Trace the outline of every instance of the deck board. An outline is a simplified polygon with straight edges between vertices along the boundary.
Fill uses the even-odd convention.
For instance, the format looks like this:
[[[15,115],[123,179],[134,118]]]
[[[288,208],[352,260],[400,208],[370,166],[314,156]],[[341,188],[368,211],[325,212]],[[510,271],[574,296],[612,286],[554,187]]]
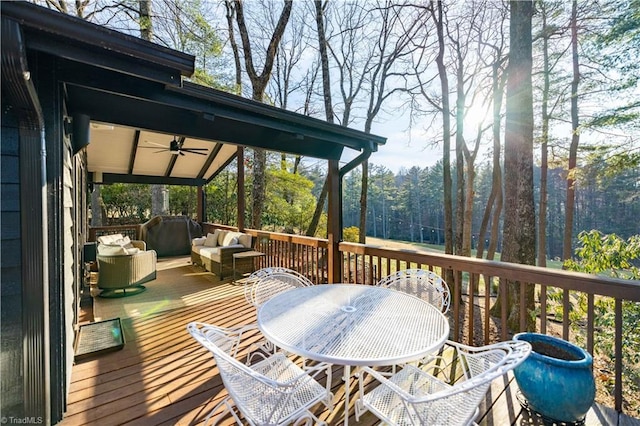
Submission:
[[[159,260],[157,280],[147,284],[147,291],[135,296],[119,299],[95,299],[93,308],[99,319],[106,319],[111,315],[120,315],[125,339],[125,347],[121,350],[78,361],[73,367],[67,410],[61,426],[90,425],[188,425],[201,424],[218,402],[227,395],[211,355],[188,334],[185,326],[192,321],[201,321],[223,326],[230,326],[256,322],[255,309],[245,301],[241,286],[230,282],[218,282],[213,275],[189,264],[189,259],[172,258]],[[517,388],[512,374],[494,381],[481,406],[478,421],[481,425],[493,425],[536,424],[521,407],[516,398]],[[318,417],[332,425],[342,424],[344,417],[344,387],[342,381],[342,366],[335,366],[332,371],[332,389],[334,393],[334,412],[329,412],[319,405],[315,412]],[[350,406],[348,412],[350,425],[378,425],[377,419],[368,412],[356,423],[354,405],[358,390],[357,380],[353,377],[350,382]],[[608,424],[618,414],[608,408],[590,412],[587,423],[591,425]],[[220,424],[233,425],[232,418],[228,415]],[[628,424],[636,424],[637,420],[630,419]]]

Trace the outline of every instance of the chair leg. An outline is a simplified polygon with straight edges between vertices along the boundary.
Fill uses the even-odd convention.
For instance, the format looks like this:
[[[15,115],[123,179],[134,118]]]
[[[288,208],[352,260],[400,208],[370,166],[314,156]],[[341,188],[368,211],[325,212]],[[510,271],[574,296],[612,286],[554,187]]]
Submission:
[[[215,406],[204,420],[204,424],[207,426],[209,421],[216,411],[222,406],[224,406],[224,410],[213,420],[212,426],[215,426],[225,415],[228,411],[232,415],[236,422],[239,426],[243,426],[243,424],[239,417],[236,413],[233,406],[230,402],[232,397],[228,396]]]

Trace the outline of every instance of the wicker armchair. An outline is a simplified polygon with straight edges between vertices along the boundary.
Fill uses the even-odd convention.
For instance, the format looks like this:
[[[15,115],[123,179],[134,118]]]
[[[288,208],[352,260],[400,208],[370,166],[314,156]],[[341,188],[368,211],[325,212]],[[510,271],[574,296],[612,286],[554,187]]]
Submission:
[[[134,295],[145,291],[145,287],[142,284],[156,279],[156,268],[157,256],[154,250],[145,250],[146,244],[142,241],[131,240],[131,245],[139,250],[133,254],[108,254],[100,253],[100,248],[98,248],[97,260],[99,269],[97,287],[102,290],[99,297],[105,297],[110,298]]]
[[[213,354],[224,385],[229,395],[222,400],[208,415],[204,423],[208,424],[211,417],[222,408],[223,410],[213,421],[214,425],[229,412],[239,425],[284,425],[292,423],[296,425],[314,420],[319,424],[326,425],[309,410],[320,402],[332,410],[333,395],[330,391],[331,381],[331,368],[329,364],[320,363],[304,371],[281,353],[265,357],[260,361],[249,366],[236,359],[240,352],[244,350],[241,346],[246,335],[250,335],[258,329],[253,325],[230,328],[222,328],[203,323],[193,322],[186,327],[192,337]],[[316,380],[326,374],[326,386],[322,385]],[[233,402],[239,412],[234,411]],[[245,419],[240,419],[240,413]]]
[[[509,341],[481,347],[472,347],[448,341],[446,345],[447,351],[444,356],[434,356],[427,359],[427,364],[417,367],[413,365],[406,365],[391,377],[386,377],[379,372],[365,366],[360,370],[359,383],[360,398],[356,404],[356,419],[368,410],[388,425],[471,425],[478,412],[478,407],[493,380],[505,374],[525,360],[531,350],[531,345],[518,341]],[[365,392],[370,386],[371,380],[380,384],[372,390]]]

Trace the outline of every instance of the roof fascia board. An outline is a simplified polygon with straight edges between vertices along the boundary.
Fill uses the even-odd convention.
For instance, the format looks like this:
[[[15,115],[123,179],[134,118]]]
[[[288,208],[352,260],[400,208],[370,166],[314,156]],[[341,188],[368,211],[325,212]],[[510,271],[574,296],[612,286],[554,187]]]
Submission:
[[[304,115],[245,98],[229,93],[185,81],[181,88],[166,88],[169,90],[173,90],[206,100],[215,102],[217,104],[254,113],[305,126],[311,126],[323,131],[337,133],[343,136],[362,141],[372,142],[375,145],[386,144],[386,138],[354,129],[321,120],[314,117]]]
[[[134,77],[121,75],[108,70],[85,66],[79,66],[75,63],[67,61],[60,64],[60,79],[68,83],[91,90],[97,90],[109,93],[120,94],[135,98],[189,110],[201,115],[202,118],[215,120],[216,116],[238,121],[251,123],[304,138],[313,138],[330,142],[359,151],[364,150],[375,152],[378,144],[385,144],[385,138],[330,123],[239,97],[207,87],[186,83],[187,88],[183,89],[170,86],[160,87],[156,83],[141,81]]]
[[[101,51],[106,57],[113,57],[114,53],[138,63],[143,62],[177,71],[179,75],[191,76],[195,68],[195,56],[161,46],[151,42],[92,23],[70,15],[64,14],[26,2],[15,2],[0,2],[3,15],[9,16],[18,21],[29,35],[27,38],[36,37],[57,40],[64,48],[68,45],[78,46],[82,49]],[[172,83],[178,85],[182,82],[178,79]],[[76,60],[82,60],[81,56]]]
[[[50,38],[31,38],[28,43],[28,47],[33,50],[45,53],[66,60],[77,62],[95,67],[109,70],[119,73],[115,75],[125,74],[139,79],[142,78],[168,86],[177,85],[181,85],[181,74],[179,70],[160,66],[117,55],[107,56],[102,52],[92,49],[87,49],[81,46],[71,45],[61,45],[59,41],[54,40]]]

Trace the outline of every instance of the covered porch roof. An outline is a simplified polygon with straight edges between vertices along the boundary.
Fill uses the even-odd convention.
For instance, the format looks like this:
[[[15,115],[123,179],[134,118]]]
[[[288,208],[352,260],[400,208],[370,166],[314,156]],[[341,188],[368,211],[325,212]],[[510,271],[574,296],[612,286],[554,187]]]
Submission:
[[[72,118],[67,125],[76,151],[87,145],[87,169],[90,181],[109,183],[117,182],[203,185],[214,177],[236,157],[238,145],[329,160],[340,160],[345,149],[357,151],[363,160],[387,139],[273,107],[201,85],[181,81],[194,73],[194,57],[144,40],[90,23],[78,18],[20,2],[3,3],[2,14],[20,22],[27,49],[57,56],[57,74],[63,83],[67,114]],[[170,148],[174,137],[183,152]]]

